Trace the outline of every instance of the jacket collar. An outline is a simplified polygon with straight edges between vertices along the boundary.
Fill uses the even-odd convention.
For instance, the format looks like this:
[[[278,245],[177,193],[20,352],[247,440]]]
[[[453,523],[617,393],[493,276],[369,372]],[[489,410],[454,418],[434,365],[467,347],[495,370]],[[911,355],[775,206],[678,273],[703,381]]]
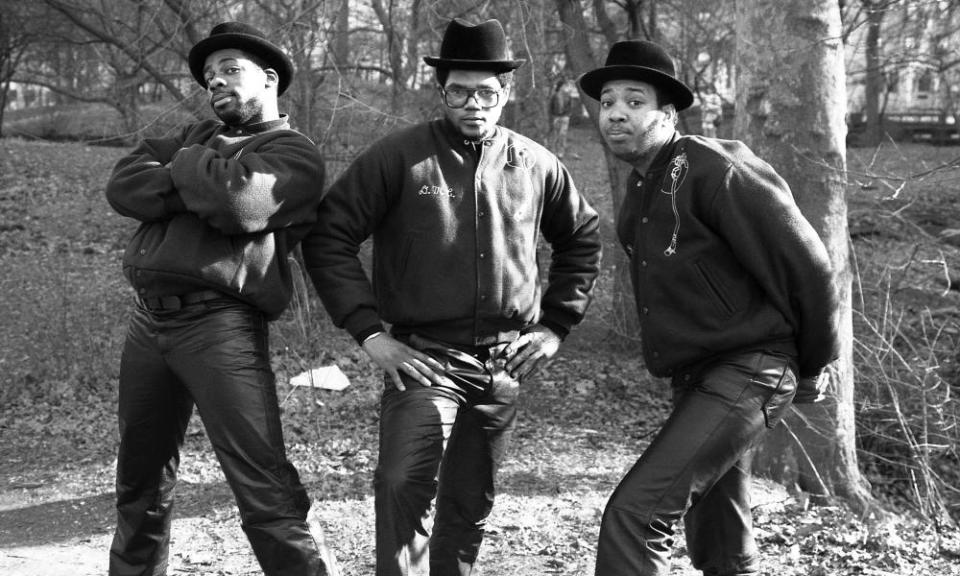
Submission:
[[[285,114],[281,114],[279,118],[272,120],[249,124],[238,126],[233,126],[225,125],[225,131],[229,134],[243,135],[244,134],[258,134],[270,131],[289,127],[289,117]]]
[[[665,171],[673,155],[673,153],[680,136],[675,130],[670,139],[662,146],[647,170],[647,174],[657,173]]]
[[[501,137],[503,133],[499,125],[495,126],[492,135],[479,140],[472,140],[465,137],[448,118],[444,117],[438,121],[440,122],[442,131],[452,146],[455,150],[470,149],[478,151],[481,146],[490,146],[497,142]]]

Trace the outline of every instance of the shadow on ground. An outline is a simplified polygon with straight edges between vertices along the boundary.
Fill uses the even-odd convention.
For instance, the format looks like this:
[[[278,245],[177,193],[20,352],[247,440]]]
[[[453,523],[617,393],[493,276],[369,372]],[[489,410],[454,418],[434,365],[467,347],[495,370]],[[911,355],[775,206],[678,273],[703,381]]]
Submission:
[[[116,523],[115,510],[115,494],[103,493],[87,497],[48,501],[0,511],[0,548],[46,545],[87,537],[92,537],[112,532]],[[183,482],[178,485],[174,518],[213,517],[219,509],[232,506],[233,497],[226,483],[196,484]]]

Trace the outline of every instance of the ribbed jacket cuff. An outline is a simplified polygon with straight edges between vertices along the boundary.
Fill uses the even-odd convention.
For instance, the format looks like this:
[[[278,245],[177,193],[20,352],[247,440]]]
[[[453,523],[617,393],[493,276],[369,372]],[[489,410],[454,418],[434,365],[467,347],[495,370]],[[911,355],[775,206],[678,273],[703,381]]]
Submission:
[[[344,327],[360,345],[369,336],[380,331],[385,331],[382,322],[376,312],[371,309],[361,309],[350,315],[344,322]]]

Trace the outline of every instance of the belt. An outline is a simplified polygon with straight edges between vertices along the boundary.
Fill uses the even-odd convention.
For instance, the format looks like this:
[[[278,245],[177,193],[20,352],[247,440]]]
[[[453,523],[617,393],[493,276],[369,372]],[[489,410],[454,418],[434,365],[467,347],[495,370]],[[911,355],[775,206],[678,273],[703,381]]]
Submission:
[[[457,348],[469,352],[470,348],[490,347],[505,343],[510,343],[517,339],[522,333],[518,330],[510,330],[480,335],[473,335],[471,331],[466,330],[458,326],[451,327],[447,329],[440,329],[435,326],[426,327],[394,324],[391,329],[391,333],[395,338],[413,334],[443,343],[446,346]],[[468,344],[465,340],[469,340]]]
[[[143,307],[151,311],[171,311],[178,310],[187,306],[225,297],[224,293],[214,290],[203,290],[179,295],[151,297],[139,297],[138,300]]]
[[[481,362],[485,362],[493,357],[498,356],[507,345],[518,337],[520,333],[518,331],[510,333],[500,333],[505,335],[516,334],[516,336],[506,342],[494,343],[472,346],[467,345],[450,343],[439,341],[413,333],[397,335],[396,338],[408,345],[418,350],[435,349],[447,350],[446,349],[456,350],[472,356]]]

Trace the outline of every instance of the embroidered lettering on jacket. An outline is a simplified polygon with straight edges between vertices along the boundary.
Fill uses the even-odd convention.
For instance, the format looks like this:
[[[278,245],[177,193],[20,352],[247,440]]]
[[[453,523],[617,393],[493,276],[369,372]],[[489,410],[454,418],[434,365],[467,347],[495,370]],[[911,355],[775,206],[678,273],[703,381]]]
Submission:
[[[518,168],[528,170],[532,169],[536,162],[536,159],[534,155],[528,152],[527,148],[522,148],[512,145],[507,148],[507,166],[514,168]]]
[[[680,227],[680,217],[677,205],[676,194],[685,178],[689,168],[686,152],[682,152],[671,160],[671,165],[669,173],[669,190],[665,190],[662,182],[660,192],[670,196],[672,208],[675,220],[675,224],[670,243],[664,251],[664,255],[668,257],[675,255],[678,247],[678,239]],[[667,178],[665,178],[663,183],[667,182]]]
[[[453,188],[445,188],[434,185],[428,185],[424,184],[419,190],[417,195],[422,196],[441,196],[449,198],[456,198],[457,196]]]

